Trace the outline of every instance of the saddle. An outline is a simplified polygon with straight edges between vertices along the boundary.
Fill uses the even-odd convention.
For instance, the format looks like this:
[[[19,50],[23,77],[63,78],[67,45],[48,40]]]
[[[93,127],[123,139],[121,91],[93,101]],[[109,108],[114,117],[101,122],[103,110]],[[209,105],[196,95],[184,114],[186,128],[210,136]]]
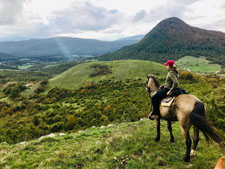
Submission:
[[[180,95],[181,94],[189,94],[189,92],[184,90],[185,89],[178,88],[174,88],[176,89],[172,90],[171,94],[169,94],[171,95],[165,98],[161,101],[161,106],[170,107],[172,104],[175,98],[176,97]]]
[[[176,97],[171,97],[169,96],[165,98],[161,101],[161,106],[168,107],[170,107],[172,104],[175,98]]]

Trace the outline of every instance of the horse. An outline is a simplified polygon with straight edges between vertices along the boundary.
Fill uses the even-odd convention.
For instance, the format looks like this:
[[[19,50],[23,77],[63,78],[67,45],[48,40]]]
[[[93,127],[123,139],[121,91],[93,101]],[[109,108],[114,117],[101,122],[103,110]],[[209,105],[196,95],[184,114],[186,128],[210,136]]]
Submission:
[[[206,119],[204,103],[195,96],[191,94],[181,94],[176,97],[170,107],[164,107],[160,104],[160,116],[157,118],[155,118],[157,123],[157,135],[155,139],[157,143],[160,139],[160,119],[166,120],[168,123],[168,129],[170,133],[170,141],[174,143],[174,137],[172,133],[172,127],[171,122],[178,121],[181,127],[182,133],[184,137],[186,145],[186,151],[185,155],[183,159],[186,162],[190,162],[190,157],[195,154],[196,149],[199,141],[199,130],[202,131],[208,143],[214,140],[217,143],[223,147],[225,146],[223,137],[212,124],[211,122]],[[160,85],[157,80],[153,75],[149,77],[147,74],[147,80],[145,86],[149,94],[150,98],[158,91]],[[192,126],[194,130],[193,143],[193,148],[191,151],[192,141],[190,137],[189,131]],[[153,120],[150,112],[148,117]]]

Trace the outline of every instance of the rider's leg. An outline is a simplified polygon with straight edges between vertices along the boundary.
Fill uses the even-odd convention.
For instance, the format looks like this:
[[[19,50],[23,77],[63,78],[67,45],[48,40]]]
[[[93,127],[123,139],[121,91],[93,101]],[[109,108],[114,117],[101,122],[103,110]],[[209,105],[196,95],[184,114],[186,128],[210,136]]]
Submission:
[[[169,89],[165,88],[163,89],[158,90],[156,94],[152,97],[152,101],[153,109],[152,115],[158,115],[156,116],[160,115],[160,111],[159,108],[161,100],[167,96],[167,91],[168,93]]]

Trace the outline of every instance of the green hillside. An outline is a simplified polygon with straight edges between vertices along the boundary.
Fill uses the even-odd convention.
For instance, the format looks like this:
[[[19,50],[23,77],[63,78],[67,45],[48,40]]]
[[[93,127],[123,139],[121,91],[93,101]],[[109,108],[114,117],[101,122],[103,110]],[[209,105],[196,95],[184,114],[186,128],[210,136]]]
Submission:
[[[146,73],[160,75],[165,75],[166,73],[166,69],[163,65],[149,61],[131,60],[121,60],[117,61],[110,61],[94,62],[82,64],[76,66],[53,78],[49,80],[49,83],[47,87],[49,89],[56,87],[68,89],[75,89],[81,86],[91,82],[98,82],[102,80],[120,80],[124,81],[127,79],[139,79],[137,78],[145,79],[146,77]]]
[[[214,72],[221,71],[221,66],[216,64],[210,64],[208,60],[207,60],[203,57],[199,58],[191,56],[186,56],[176,61],[176,64],[180,67],[178,68],[186,70],[188,69],[193,72],[202,73],[209,73]]]
[[[162,122],[161,139],[157,144],[154,140],[156,131],[154,122],[147,119],[140,120],[142,121],[124,123],[112,126],[98,127],[93,127],[78,133],[67,134],[62,136],[57,135],[56,137],[46,137],[28,142],[23,142],[15,145],[11,145],[4,143],[0,143],[0,168],[8,168],[25,169],[29,168],[42,169],[57,169],[61,168],[92,169],[124,168],[131,169],[150,169],[154,168],[161,169],[182,169],[186,168],[193,169],[213,169],[217,161],[224,153],[216,144],[208,145],[202,135],[195,157],[192,157],[190,163],[186,163],[182,161],[185,151],[185,143],[178,123],[173,124],[173,130],[175,138],[175,143],[169,143],[169,132],[167,131],[166,122]]]

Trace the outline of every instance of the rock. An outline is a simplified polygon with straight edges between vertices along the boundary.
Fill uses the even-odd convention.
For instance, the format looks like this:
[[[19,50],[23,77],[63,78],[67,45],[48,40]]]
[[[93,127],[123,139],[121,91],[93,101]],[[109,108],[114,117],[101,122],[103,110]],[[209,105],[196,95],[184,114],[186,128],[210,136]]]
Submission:
[[[45,138],[47,136],[41,136],[39,139]]]
[[[18,144],[25,144],[27,142],[21,142]]]
[[[63,133],[59,133],[59,136],[65,136],[67,134]]]
[[[57,135],[53,133],[50,134],[46,136],[49,137],[55,137]]]

